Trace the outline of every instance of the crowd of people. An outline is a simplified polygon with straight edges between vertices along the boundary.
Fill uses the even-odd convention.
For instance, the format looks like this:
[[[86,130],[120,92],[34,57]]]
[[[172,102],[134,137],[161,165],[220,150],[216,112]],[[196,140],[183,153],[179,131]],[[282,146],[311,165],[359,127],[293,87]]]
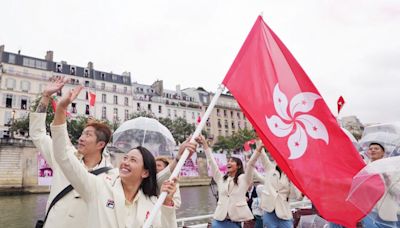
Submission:
[[[133,148],[123,156],[118,168],[114,168],[102,154],[110,140],[112,133],[108,126],[91,119],[82,132],[76,148],[72,145],[67,131],[66,116],[67,107],[76,99],[83,87],[78,85],[64,95],[58,102],[51,128],[51,137],[47,135],[45,123],[47,107],[52,95],[61,90],[67,81],[63,76],[52,79],[43,92],[36,112],[30,114],[30,135],[35,145],[42,153],[47,162],[53,170],[53,180],[46,208],[46,216],[43,221],[38,221],[35,227],[58,228],[83,227],[102,227],[107,228],[142,227],[156,203],[160,192],[167,192],[167,196],[151,227],[177,227],[175,210],[181,206],[181,198],[176,178],[172,180],[168,179],[186,148],[191,153],[195,152],[199,145],[203,147],[212,175],[218,187],[218,200],[211,227],[257,227],[280,228],[293,227],[293,217],[289,202],[293,200],[300,200],[303,196],[277,164],[269,159],[260,141],[245,167],[240,158],[232,157],[227,160],[227,173],[221,172],[212,154],[212,150],[203,136],[196,137],[195,143],[188,140],[181,144],[177,156],[173,159],[162,157],[154,157],[150,151],[141,146]],[[368,216],[361,221],[364,227],[395,227],[399,224],[397,215],[398,207],[390,196],[380,201]],[[380,143],[370,143],[369,152],[371,162],[383,158],[384,148]],[[254,165],[259,158],[265,170],[265,175],[258,174]],[[332,223],[331,227],[340,226]]]

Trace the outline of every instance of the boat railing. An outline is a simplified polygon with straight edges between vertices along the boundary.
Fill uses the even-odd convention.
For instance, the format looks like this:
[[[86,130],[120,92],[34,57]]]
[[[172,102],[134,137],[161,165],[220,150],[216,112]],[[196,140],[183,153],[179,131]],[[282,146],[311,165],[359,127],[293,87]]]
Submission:
[[[213,214],[209,214],[207,215],[203,215],[190,217],[186,217],[177,219],[178,227],[184,227],[187,225],[186,224],[197,221],[206,220],[211,221],[213,216]],[[299,208],[311,208],[311,201],[307,199],[304,200],[291,202],[290,201],[290,206],[292,210]],[[191,228],[195,228],[206,227],[208,226],[208,223],[199,223],[201,224],[190,225]]]

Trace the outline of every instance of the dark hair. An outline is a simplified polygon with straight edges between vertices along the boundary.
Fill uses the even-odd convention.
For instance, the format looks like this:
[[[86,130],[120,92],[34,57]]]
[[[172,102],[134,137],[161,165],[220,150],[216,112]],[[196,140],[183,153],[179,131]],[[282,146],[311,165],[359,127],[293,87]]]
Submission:
[[[243,174],[244,172],[243,164],[241,160],[242,159],[240,159],[236,157],[231,157],[227,160],[231,159],[237,164],[238,168],[238,169],[235,175],[234,180],[234,184],[238,185],[238,179],[239,175]],[[228,178],[228,174],[229,173],[225,174],[223,178],[224,180],[224,181]]]
[[[375,142],[373,142],[369,144],[369,146],[373,145],[377,145],[378,146],[385,152],[385,147],[384,149],[383,145],[380,145],[382,144]]]
[[[132,149],[136,149],[139,150],[142,156],[143,160],[143,168],[147,170],[149,174],[148,177],[144,178],[141,183],[140,187],[144,194],[149,197],[153,196],[157,196],[158,188],[156,174],[157,176],[156,163],[154,157],[149,150],[148,151],[145,147],[139,146],[135,148]]]
[[[102,152],[110,140],[112,134],[110,128],[105,124],[99,122],[95,122],[91,121],[92,122],[87,123],[85,127],[85,128],[90,127],[91,127],[95,128],[95,134],[97,139],[96,143],[102,141],[106,143],[102,149]]]

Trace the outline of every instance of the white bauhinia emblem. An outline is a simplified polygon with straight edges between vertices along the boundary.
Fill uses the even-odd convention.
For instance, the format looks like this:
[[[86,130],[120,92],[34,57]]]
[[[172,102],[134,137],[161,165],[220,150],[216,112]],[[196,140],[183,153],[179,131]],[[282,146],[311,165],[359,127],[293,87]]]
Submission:
[[[266,117],[266,121],[269,128],[274,135],[278,137],[285,137],[289,135],[287,144],[290,151],[290,155],[289,159],[296,159],[301,157],[307,149],[308,139],[307,135],[314,139],[320,139],[324,141],[328,144],[329,142],[329,136],[326,128],[320,120],[313,116],[306,113],[313,109],[315,101],[321,97],[315,93],[307,92],[300,93],[294,96],[290,102],[289,113],[287,112],[288,102],[286,95],[279,90],[279,85],[277,84],[274,89],[273,96],[274,106],[278,115],[272,115],[270,118]],[[303,114],[296,115],[296,113],[301,113]]]

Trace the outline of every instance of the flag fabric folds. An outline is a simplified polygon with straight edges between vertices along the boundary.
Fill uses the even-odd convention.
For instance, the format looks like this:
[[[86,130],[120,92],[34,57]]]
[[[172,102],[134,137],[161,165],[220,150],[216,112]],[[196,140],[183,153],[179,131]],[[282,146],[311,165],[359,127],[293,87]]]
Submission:
[[[314,85],[289,51],[276,35],[266,24],[259,16],[223,81],[223,83],[233,95],[262,140],[267,149],[272,155],[281,169],[285,172],[290,179],[313,203],[324,218],[330,221],[350,227],[354,227],[359,220],[365,216],[365,212],[346,200],[351,186],[353,176],[365,165],[352,143],[340,128],[331,112]],[[380,177],[370,179],[368,183],[373,183],[375,187],[370,189],[368,184],[358,190],[361,196],[366,192],[376,203],[385,190]],[[373,203],[361,206],[372,210]]]
[[[341,110],[345,103],[345,101],[343,97],[341,96],[340,96],[337,102],[338,111],[338,115],[339,114]]]

